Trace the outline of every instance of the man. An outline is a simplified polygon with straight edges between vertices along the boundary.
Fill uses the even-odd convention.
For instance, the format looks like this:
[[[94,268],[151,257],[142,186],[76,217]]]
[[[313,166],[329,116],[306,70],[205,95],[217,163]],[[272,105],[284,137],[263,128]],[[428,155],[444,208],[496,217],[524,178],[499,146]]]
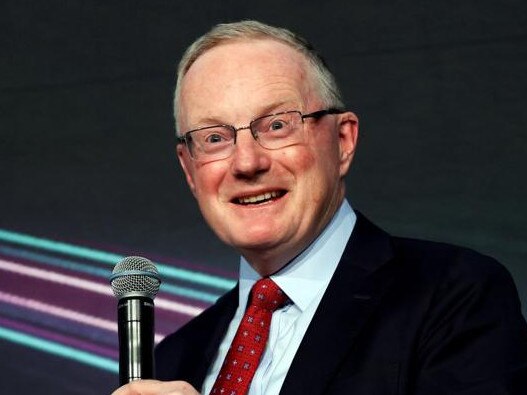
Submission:
[[[241,253],[240,283],[203,314],[163,341],[156,350],[157,378],[164,381],[146,380],[129,384],[116,391],[114,395],[135,394],[278,394],[473,394],[525,394],[527,390],[527,326],[522,316],[515,287],[508,273],[492,259],[464,249],[446,245],[392,237],[377,228],[346,203],[344,182],[357,144],[358,118],[344,109],[333,78],[311,45],[288,31],[251,21],[217,26],[188,49],[180,64],[175,100],[176,123],[180,142],[177,151],[186,179],[205,219],[218,236]],[[250,289],[268,276],[283,298],[260,324],[271,327],[248,346],[238,341],[249,333],[244,325],[252,324],[255,298],[264,296]],[[257,355],[255,364],[240,361],[247,348]],[[249,376],[228,373],[230,369],[240,369],[244,364]],[[253,350],[265,339],[261,355]]]

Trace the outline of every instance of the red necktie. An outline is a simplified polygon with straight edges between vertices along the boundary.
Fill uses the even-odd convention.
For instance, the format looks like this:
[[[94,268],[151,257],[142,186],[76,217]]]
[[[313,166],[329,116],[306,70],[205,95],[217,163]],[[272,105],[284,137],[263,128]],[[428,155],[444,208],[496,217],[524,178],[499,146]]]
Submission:
[[[268,338],[272,315],[274,311],[284,305],[288,298],[270,278],[263,278],[256,282],[252,288],[248,307],[241,321],[210,395],[245,395],[248,391],[253,377],[263,353]]]

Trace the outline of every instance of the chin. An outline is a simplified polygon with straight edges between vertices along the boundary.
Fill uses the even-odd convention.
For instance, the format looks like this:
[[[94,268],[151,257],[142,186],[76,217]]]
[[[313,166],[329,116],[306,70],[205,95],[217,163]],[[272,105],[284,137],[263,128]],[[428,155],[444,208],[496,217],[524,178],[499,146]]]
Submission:
[[[280,241],[277,237],[276,233],[270,232],[268,228],[267,230],[263,231],[255,232],[245,232],[242,237],[230,237],[226,242],[230,245],[237,249],[242,250],[260,250],[271,249],[278,244],[280,244]]]

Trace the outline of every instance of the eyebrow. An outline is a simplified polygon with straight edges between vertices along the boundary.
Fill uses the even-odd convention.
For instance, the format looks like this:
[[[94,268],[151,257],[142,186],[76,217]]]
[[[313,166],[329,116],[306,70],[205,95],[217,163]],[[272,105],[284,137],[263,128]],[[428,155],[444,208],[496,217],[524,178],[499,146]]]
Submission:
[[[281,107],[288,103],[287,101],[279,101],[281,102],[276,102],[266,106],[262,110],[257,113],[258,115],[255,116],[251,119],[253,119],[270,114],[275,112],[282,111],[284,110],[279,110],[277,109]],[[288,110],[295,110],[292,108]]]
[[[254,115],[247,122],[247,126],[251,120],[270,114],[274,112],[283,111],[281,110],[276,110],[288,103],[288,101],[280,101],[268,105],[264,107]],[[206,117],[200,119],[196,126],[188,130],[194,130],[203,128],[211,126],[222,125],[232,125],[229,123],[220,121],[219,118],[213,117]],[[297,108],[291,108],[287,110],[297,110]]]

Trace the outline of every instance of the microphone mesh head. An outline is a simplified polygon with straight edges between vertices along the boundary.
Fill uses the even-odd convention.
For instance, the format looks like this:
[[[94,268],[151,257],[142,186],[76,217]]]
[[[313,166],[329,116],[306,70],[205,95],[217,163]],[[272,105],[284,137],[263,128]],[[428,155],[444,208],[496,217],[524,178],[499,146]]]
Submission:
[[[139,296],[154,299],[159,289],[161,281],[156,266],[149,260],[143,257],[131,256],[125,258],[118,263],[115,267],[110,278],[112,290],[117,298]]]

